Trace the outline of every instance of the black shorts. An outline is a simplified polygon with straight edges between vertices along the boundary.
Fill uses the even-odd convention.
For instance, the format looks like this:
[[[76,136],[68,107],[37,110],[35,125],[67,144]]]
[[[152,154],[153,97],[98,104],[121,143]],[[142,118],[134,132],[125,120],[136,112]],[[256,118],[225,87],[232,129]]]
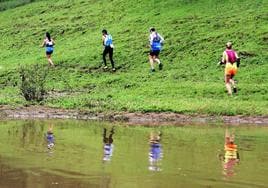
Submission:
[[[46,55],[51,55],[53,52],[54,51],[46,51]]]
[[[104,57],[105,56],[108,54],[114,55],[113,54],[113,48],[112,48],[109,46],[105,46],[103,53]]]
[[[160,52],[160,50],[151,50],[150,52],[150,56],[158,56]]]

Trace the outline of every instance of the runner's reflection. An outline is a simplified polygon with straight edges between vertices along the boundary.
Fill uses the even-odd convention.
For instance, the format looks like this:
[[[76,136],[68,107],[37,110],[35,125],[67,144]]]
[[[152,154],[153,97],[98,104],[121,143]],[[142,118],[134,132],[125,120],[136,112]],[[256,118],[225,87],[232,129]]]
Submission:
[[[45,137],[47,144],[47,148],[48,150],[52,150],[54,148],[55,144],[55,140],[53,132],[53,126],[54,125],[50,124],[49,125],[46,135],[45,133]]]
[[[238,151],[237,146],[234,142],[235,141],[235,137],[234,133],[230,134],[228,130],[229,129],[226,129],[225,136],[225,142],[224,149],[225,153],[224,156],[221,156],[221,159],[223,163],[223,173],[226,177],[230,177],[234,175],[235,174],[234,170],[234,166],[239,163],[239,159],[240,160]]]
[[[111,161],[111,157],[112,159],[114,145],[113,144],[113,135],[115,132],[114,133],[114,128],[113,126],[110,132],[108,138],[106,134],[107,134],[107,130],[105,127],[103,130],[103,145],[104,143],[103,150],[103,161]]]
[[[149,168],[147,168],[151,171],[161,171],[161,161],[163,157],[162,145],[160,143],[161,138],[161,134],[160,132],[154,133],[156,132],[151,132],[150,135],[149,143],[150,143],[149,160]]]

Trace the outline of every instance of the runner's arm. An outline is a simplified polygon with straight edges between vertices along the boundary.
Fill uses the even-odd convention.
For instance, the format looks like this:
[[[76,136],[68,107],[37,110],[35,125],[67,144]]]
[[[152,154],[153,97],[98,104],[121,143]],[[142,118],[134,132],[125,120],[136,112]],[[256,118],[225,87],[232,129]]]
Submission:
[[[163,43],[164,42],[164,38],[159,34],[158,35],[160,39],[160,43]]]
[[[235,51],[235,53],[237,65],[238,68],[240,65],[240,58]]]
[[[238,60],[239,58],[239,57],[237,53],[235,51],[235,56]]]
[[[153,41],[153,37],[154,39],[153,35],[150,35],[149,38],[149,45],[151,46]]]
[[[240,62],[240,58],[235,51],[235,56],[237,60],[237,62]]]
[[[217,65],[220,65],[225,64],[225,55],[226,57],[225,52],[223,52],[221,60],[219,61]]]
[[[228,57],[225,51],[224,50],[222,57],[221,63],[224,64],[228,62]]]
[[[44,40],[41,45],[41,47],[44,47],[45,45],[45,40]]]
[[[51,40],[53,44],[54,46],[55,44],[55,42],[52,38]]]
[[[106,37],[102,36],[102,43],[104,47],[105,45],[105,38]]]

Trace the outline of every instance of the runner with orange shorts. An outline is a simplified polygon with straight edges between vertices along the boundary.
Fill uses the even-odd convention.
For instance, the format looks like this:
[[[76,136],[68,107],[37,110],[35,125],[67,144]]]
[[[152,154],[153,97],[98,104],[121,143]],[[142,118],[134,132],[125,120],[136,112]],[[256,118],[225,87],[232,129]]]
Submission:
[[[220,63],[221,64],[225,64],[225,82],[226,88],[228,92],[228,95],[232,95],[232,87],[235,94],[237,91],[237,90],[234,79],[233,79],[237,72],[239,66],[240,60],[240,59],[237,54],[232,48],[232,44],[231,42],[227,42],[226,46],[226,50],[223,53],[222,59]]]

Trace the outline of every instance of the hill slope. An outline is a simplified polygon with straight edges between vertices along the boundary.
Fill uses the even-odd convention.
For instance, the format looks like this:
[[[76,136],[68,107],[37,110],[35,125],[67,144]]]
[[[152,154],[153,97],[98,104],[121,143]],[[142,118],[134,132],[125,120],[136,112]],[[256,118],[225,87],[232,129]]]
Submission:
[[[214,0],[150,0],[146,1],[138,0],[129,1],[119,0],[108,1],[84,0],[71,1],[65,0],[46,0],[32,3],[12,9],[0,12],[1,55],[0,60],[0,104],[13,105],[22,105],[27,104],[19,91],[20,79],[18,72],[20,66],[31,66],[35,64],[41,64],[46,71],[47,64],[44,54],[44,50],[39,47],[46,31],[50,31],[56,41],[55,52],[52,57],[57,66],[49,70],[47,79],[45,84],[49,94],[42,104],[53,107],[86,109],[94,112],[107,111],[120,111],[163,112],[170,111],[179,113],[220,114],[268,115],[268,67],[267,63],[268,57],[268,17],[267,12],[268,2],[264,0],[257,0],[253,2],[249,0],[222,1]],[[223,68],[216,66],[225,44],[229,40],[233,41],[234,47],[240,54],[242,58],[241,67],[237,76],[239,92],[235,97],[228,97],[225,91],[223,79]],[[165,45],[161,57],[164,64],[164,70],[153,74],[149,73],[148,54],[148,29],[153,25],[165,38]],[[102,49],[100,32],[105,27],[113,35],[115,46],[115,59],[118,69],[117,73],[106,72],[100,67]]]

